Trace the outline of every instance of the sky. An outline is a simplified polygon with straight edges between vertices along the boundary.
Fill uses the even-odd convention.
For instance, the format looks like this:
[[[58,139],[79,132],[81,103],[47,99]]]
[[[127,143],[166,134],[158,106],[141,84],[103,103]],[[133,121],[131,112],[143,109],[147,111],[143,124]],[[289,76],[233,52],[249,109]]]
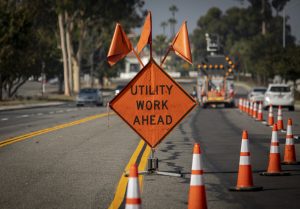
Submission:
[[[184,20],[187,20],[188,28],[190,35],[197,26],[197,22],[200,16],[205,15],[209,8],[214,7],[218,7],[225,12],[229,8],[234,6],[241,7],[246,7],[249,5],[247,0],[244,0],[244,3],[242,4],[237,0],[145,0],[144,10],[145,9],[152,11],[153,37],[159,34],[163,34],[163,30],[161,26],[161,22],[166,21],[171,17],[171,13],[168,8],[173,4],[177,6],[178,12],[174,15],[178,22],[176,26],[176,31],[178,30]],[[292,34],[296,37],[298,45],[300,42],[300,0],[290,0],[286,6],[286,13],[290,18],[288,21],[292,28]],[[170,36],[170,29],[168,26],[166,29],[166,35]]]

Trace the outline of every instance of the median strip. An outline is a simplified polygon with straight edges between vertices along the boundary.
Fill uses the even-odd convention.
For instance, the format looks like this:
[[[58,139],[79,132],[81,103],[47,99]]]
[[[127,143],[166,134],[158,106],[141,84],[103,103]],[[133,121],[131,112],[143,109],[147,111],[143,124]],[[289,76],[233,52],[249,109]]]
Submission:
[[[109,114],[106,113],[101,113],[103,114],[99,114],[87,117],[82,119],[67,123],[59,125],[53,127],[40,130],[32,132],[22,135],[8,139],[4,140],[0,142],[0,147],[3,147],[17,142],[22,141],[29,138],[43,134],[57,130],[69,127],[87,122],[93,120],[105,117]]]

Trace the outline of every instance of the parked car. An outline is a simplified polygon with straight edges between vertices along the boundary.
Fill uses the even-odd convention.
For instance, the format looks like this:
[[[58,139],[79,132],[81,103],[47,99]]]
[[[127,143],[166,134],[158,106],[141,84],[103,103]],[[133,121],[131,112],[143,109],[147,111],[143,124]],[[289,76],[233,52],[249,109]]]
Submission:
[[[294,94],[289,85],[283,84],[270,84],[265,94],[264,101],[264,109],[266,109],[271,105],[276,107],[280,106],[285,107],[289,109],[289,111],[294,111]]]
[[[253,102],[263,102],[264,100],[264,95],[267,89],[268,88],[262,87],[255,87],[249,92],[248,97],[248,99]]]
[[[76,98],[76,105],[78,106],[89,105],[87,104],[101,106],[103,105],[103,97],[101,92],[99,89],[89,88],[83,88],[85,89],[81,89],[77,97]]]

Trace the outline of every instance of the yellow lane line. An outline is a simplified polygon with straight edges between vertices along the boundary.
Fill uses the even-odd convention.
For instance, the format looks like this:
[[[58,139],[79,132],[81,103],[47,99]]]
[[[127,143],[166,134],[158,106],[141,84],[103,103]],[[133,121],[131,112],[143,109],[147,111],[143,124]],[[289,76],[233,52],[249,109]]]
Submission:
[[[118,184],[114,198],[112,202],[109,207],[109,209],[118,209],[122,203],[124,199],[125,195],[128,179],[123,173]],[[136,163],[136,161],[144,145],[144,141],[142,139],[131,157],[125,169],[125,171],[128,171],[130,168],[132,164]],[[140,165],[139,163],[138,169],[141,170],[145,170],[147,159],[150,153],[150,148],[147,144],[147,146],[141,158]],[[139,175],[139,181],[141,185],[143,181],[143,175]]]
[[[0,147],[3,147],[13,143],[15,143],[29,138],[43,134],[57,130],[69,127],[87,122],[93,120],[107,116],[107,113],[102,113],[104,114],[99,114],[87,117],[82,119],[67,123],[44,129],[32,132],[15,137],[4,140],[0,142]]]

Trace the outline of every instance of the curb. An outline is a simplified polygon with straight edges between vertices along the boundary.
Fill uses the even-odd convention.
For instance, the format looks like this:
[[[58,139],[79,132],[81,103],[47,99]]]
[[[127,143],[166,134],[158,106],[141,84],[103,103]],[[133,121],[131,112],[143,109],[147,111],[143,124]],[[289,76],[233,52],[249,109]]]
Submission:
[[[22,105],[18,105],[10,106],[0,107],[0,112],[5,111],[15,110],[22,109],[27,109],[43,107],[56,106],[62,105],[68,103],[66,102],[50,102],[46,103],[34,104]]]

